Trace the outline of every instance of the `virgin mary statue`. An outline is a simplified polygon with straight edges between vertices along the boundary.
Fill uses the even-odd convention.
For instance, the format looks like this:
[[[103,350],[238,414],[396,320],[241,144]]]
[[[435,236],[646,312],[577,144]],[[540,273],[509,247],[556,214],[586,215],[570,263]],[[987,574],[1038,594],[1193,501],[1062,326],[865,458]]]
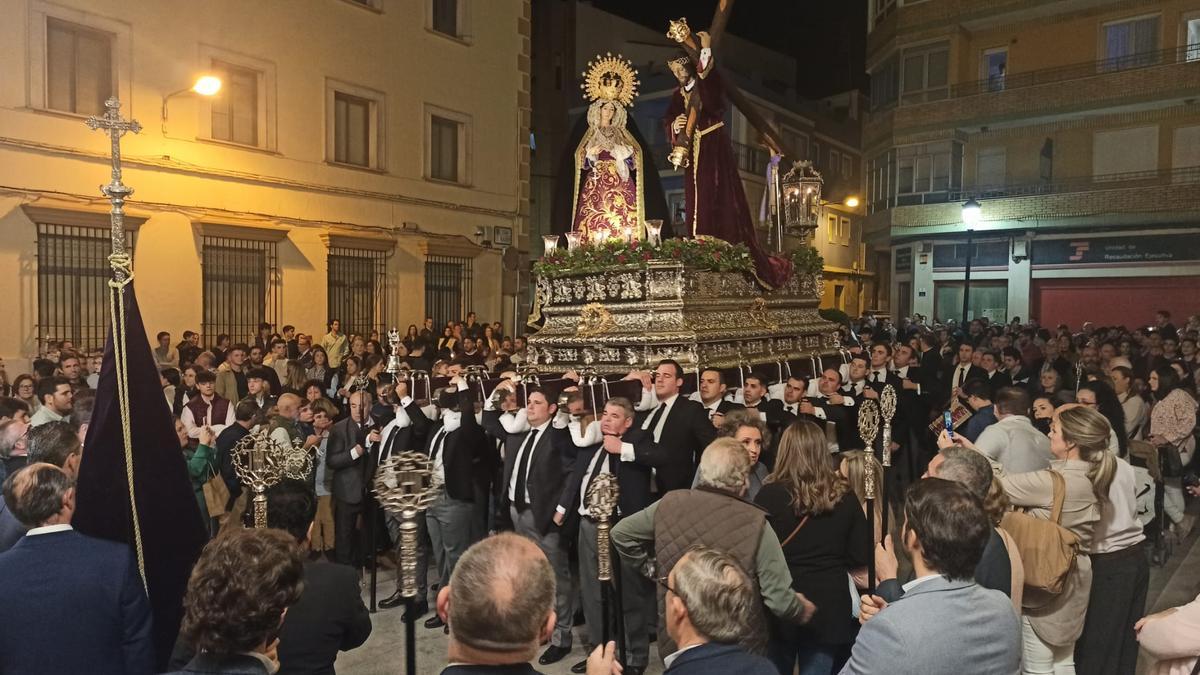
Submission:
[[[587,114],[588,128],[575,153],[576,198],[573,207],[572,230],[588,240],[639,237],[644,211],[639,182],[643,175],[643,154],[637,142],[626,129],[627,110],[618,100],[600,97],[590,105]]]

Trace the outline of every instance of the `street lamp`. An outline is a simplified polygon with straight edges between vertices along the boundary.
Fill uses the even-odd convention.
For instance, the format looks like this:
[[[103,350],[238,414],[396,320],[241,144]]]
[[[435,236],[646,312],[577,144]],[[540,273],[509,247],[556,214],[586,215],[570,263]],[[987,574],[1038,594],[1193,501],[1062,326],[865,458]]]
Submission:
[[[966,254],[964,280],[961,328],[965,331],[968,323],[970,280],[973,246],[972,238],[974,226],[978,224],[981,218],[981,205],[972,197],[962,205],[962,220],[966,228]]]
[[[162,102],[162,119],[164,135],[166,123],[168,116],[168,101],[175,96],[183,94],[192,93],[207,97],[215,96],[222,89],[222,82],[220,78],[214,75],[206,74],[198,77],[191,87],[185,88],[171,93],[164,96]]]

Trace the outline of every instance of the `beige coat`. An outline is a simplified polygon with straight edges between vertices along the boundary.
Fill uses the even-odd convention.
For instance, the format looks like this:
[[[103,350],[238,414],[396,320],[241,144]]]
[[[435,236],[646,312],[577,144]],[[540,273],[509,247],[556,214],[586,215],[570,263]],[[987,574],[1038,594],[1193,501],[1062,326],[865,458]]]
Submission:
[[[1047,644],[1059,646],[1073,644],[1081,634],[1088,605],[1092,575],[1090,559],[1085,552],[1090,547],[1094,528],[1102,514],[1091,482],[1086,475],[1090,464],[1081,460],[1056,460],[1051,463],[1051,470],[1061,473],[1065,479],[1066,493],[1060,524],[1078,537],[1080,542],[1075,568],[1068,578],[1063,591],[1055,597],[1026,588],[1023,601],[1024,611],[1038,637]],[[1013,506],[1026,510],[1030,515],[1045,519],[1049,518],[1053,500],[1053,480],[1048,470],[1001,477],[1001,482]]]

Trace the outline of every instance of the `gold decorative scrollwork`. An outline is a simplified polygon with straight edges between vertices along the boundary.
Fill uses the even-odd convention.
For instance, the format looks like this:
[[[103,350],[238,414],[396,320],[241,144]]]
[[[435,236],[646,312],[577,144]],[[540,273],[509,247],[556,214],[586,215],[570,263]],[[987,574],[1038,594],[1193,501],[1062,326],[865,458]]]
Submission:
[[[581,308],[576,333],[580,337],[591,337],[608,331],[614,324],[614,317],[606,307],[600,303],[590,303]]]

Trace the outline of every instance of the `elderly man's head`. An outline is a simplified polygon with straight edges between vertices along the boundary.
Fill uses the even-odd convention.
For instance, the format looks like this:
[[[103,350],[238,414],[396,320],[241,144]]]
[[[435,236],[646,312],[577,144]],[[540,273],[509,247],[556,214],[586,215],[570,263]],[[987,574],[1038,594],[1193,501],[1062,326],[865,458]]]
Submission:
[[[82,445],[76,427],[68,422],[53,421],[29,429],[27,440],[28,463],[45,462],[61,468],[73,479],[77,477],[82,456]]]
[[[747,452],[739,441],[734,438],[718,438],[704,450],[698,470],[698,485],[728,491],[740,496],[744,494],[748,487],[748,477],[751,466]]]
[[[963,485],[982,501],[986,500],[992,484],[994,474],[990,463],[987,458],[977,451],[959,447],[948,447],[940,451],[930,462],[926,476],[957,482]]]
[[[729,554],[716,549],[696,547],[685,554],[671,570],[666,580],[666,592],[664,597],[667,632],[677,644],[694,644],[698,642],[712,642],[728,644],[741,644],[753,639],[757,622],[756,615],[760,601],[747,574]]]
[[[512,533],[504,533],[487,538],[470,547],[457,562],[448,585],[442,586],[437,598],[437,611],[449,627],[451,639],[448,658],[452,662],[499,665],[528,661],[536,654],[539,646],[550,638],[556,624],[555,599],[555,577],[548,559],[531,540]]]
[[[276,404],[279,415],[288,419],[295,420],[299,417],[299,413],[302,401],[299,396],[291,393],[285,393],[280,396]]]
[[[33,463],[10,475],[3,484],[3,494],[5,502],[16,519],[28,528],[59,524],[69,524],[75,507],[74,494],[74,480],[63,469],[45,462]]]

